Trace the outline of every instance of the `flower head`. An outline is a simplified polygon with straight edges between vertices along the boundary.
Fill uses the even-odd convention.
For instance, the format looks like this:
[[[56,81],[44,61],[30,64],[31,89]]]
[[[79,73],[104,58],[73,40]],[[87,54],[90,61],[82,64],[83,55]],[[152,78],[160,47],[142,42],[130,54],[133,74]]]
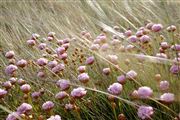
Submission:
[[[150,106],[140,106],[138,109],[138,113],[137,113],[139,118],[143,119],[142,120],[146,119],[150,119],[154,112],[152,107]]]
[[[71,96],[74,98],[81,98],[86,95],[87,91],[83,88],[81,87],[80,87],[73,89],[71,92]]]
[[[2,89],[0,89],[0,99],[4,97],[7,93],[7,91]]]
[[[61,117],[58,115],[54,115],[56,116],[52,116],[46,120],[61,120]]]
[[[143,99],[145,99],[151,97],[153,93],[153,91],[150,87],[144,86],[143,87],[139,87],[138,91],[136,92],[138,92],[138,96]]]
[[[56,85],[60,88],[62,89],[60,90],[65,90],[69,89],[70,85],[70,82],[68,80],[62,79],[60,81],[59,79],[56,83]]]
[[[12,76],[18,68],[17,66],[10,64],[12,65],[8,65],[5,69],[5,73],[8,75]]]
[[[121,84],[117,83],[113,83],[113,84],[109,86],[108,91],[110,93],[114,95],[117,95],[121,93],[123,88]]]
[[[88,73],[82,73],[78,75],[78,80],[83,83],[87,83],[89,81],[89,77]]]
[[[32,106],[31,105],[26,103],[22,103],[17,109],[17,113],[22,114],[27,114],[32,110]]]
[[[42,109],[46,111],[50,111],[54,106],[54,103],[52,101],[48,101],[44,103],[43,102]]]
[[[163,27],[162,24],[154,24],[151,29],[152,29],[153,32],[160,32],[158,31],[162,30]]]
[[[174,101],[175,97],[173,93],[164,93],[164,94],[160,96],[160,100],[166,103],[172,103]]]

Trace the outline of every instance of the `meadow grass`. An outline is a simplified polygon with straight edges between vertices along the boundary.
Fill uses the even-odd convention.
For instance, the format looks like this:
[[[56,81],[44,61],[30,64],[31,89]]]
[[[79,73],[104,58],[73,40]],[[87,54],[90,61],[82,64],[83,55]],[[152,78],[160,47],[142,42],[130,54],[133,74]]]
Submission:
[[[160,120],[180,119],[178,116],[180,109],[179,98],[179,73],[174,76],[169,70],[173,63],[173,59],[178,56],[176,51],[168,50],[166,54],[170,57],[168,58],[159,58],[155,55],[159,52],[160,43],[166,41],[171,45],[180,44],[179,26],[180,18],[180,2],[176,1],[136,0],[122,0],[116,1],[112,0],[90,1],[65,1],[61,0],[53,1],[28,1],[24,0],[20,1],[7,1],[0,1],[0,76],[1,88],[4,88],[3,83],[12,77],[5,74],[4,70],[10,61],[5,56],[6,52],[12,49],[15,53],[15,61],[22,59],[28,60],[28,65],[24,68],[18,68],[16,75],[17,79],[21,78],[31,85],[31,92],[27,94],[23,93],[18,84],[13,85],[6,96],[0,100],[0,120],[5,119],[10,112],[16,111],[17,107],[24,103],[28,103],[32,105],[33,109],[30,115],[21,116],[20,119],[31,120],[44,120],[48,118],[52,115],[59,114],[63,120],[124,120],[125,118],[121,116],[123,114],[127,120],[139,120],[137,113],[138,106],[147,105],[154,107],[154,115],[147,119]],[[67,50],[68,57],[65,61],[58,59],[58,62],[65,64],[65,70],[57,74],[53,73],[47,66],[42,67],[37,65],[37,59],[44,57],[51,61],[55,58],[50,54],[48,54],[48,51],[55,53],[57,46],[56,41],[44,41],[47,45],[48,50],[38,50],[37,45],[32,47],[28,46],[26,41],[31,38],[32,33],[36,33],[40,35],[37,44],[44,42],[43,38],[47,38],[47,34],[52,31],[56,33],[55,40],[69,38],[70,46]],[[159,23],[163,24],[163,29],[159,32],[150,32],[151,40],[149,44],[144,45],[145,50],[138,44],[129,42],[127,37],[124,38],[122,33],[130,29],[134,34],[148,22]],[[87,90],[87,95],[77,101],[70,97],[63,100],[58,100],[54,97],[60,90],[55,84],[58,79],[66,79],[70,81],[71,88],[66,91],[70,94],[72,90],[80,86]],[[117,81],[117,76],[125,74],[131,70],[137,71],[138,77],[131,80],[127,80],[123,87],[123,92],[119,95],[111,95],[107,90],[109,86]],[[112,40],[112,36],[115,35],[119,37],[120,45],[116,46],[110,45],[107,51],[94,51],[90,49],[93,41],[100,33],[105,33],[108,45]],[[168,91],[175,94],[175,101],[171,104],[165,104],[158,100],[163,93],[159,88],[159,81],[155,80],[155,74],[161,74],[161,80],[166,80],[170,83],[170,87]],[[142,86],[147,86],[153,89],[153,97],[146,99],[138,99],[132,98],[130,94]],[[90,77],[90,81],[86,84],[79,82],[78,77],[79,73],[77,69],[80,65],[86,65],[87,69],[86,71]],[[41,105],[47,101],[52,101],[55,105],[51,113],[44,112]],[[34,101],[30,94],[40,90],[44,92],[43,96],[38,101]],[[126,46],[131,44],[135,46],[135,49],[129,51],[123,52],[119,49],[122,45]],[[118,58],[117,66],[106,57],[109,55],[116,55]],[[94,56],[95,62],[91,65],[84,64],[89,56]],[[74,110],[65,110],[65,104],[71,103],[75,106]],[[176,32],[168,32],[166,28],[171,25],[176,25]],[[112,72],[108,75],[103,75],[102,68],[110,68]],[[92,38],[86,38],[80,34],[86,30],[91,34]],[[43,71],[47,76],[42,78],[37,77],[37,71]],[[139,62],[139,53],[143,53],[144,62]],[[119,30],[117,31],[112,28],[119,25]],[[114,98],[112,101],[110,96]],[[162,40],[162,34],[164,38]]]

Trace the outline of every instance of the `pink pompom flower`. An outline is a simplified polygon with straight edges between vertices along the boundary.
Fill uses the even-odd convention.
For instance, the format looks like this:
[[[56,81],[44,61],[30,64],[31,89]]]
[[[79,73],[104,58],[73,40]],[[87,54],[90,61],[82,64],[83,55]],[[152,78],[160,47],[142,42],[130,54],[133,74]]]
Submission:
[[[89,57],[87,58],[85,63],[88,65],[90,65],[94,63],[94,56]]]
[[[8,65],[5,69],[5,72],[6,74],[11,76],[15,73],[18,68],[17,66],[10,64],[12,65]]]
[[[173,93],[164,93],[164,94],[160,96],[160,100],[165,103],[172,103],[175,99],[175,97]]]
[[[77,87],[79,88],[74,88],[71,92],[71,96],[74,98],[81,98],[86,95],[87,91],[83,88],[81,87]]]
[[[86,66],[79,66],[78,69],[79,72],[82,73],[86,71]]]
[[[37,64],[40,66],[45,66],[48,62],[49,61],[45,58],[40,58],[37,60]]]
[[[17,113],[22,114],[27,114],[32,110],[32,106],[30,104],[26,103],[22,103],[17,109]]]
[[[150,106],[145,106],[143,105],[138,108],[138,113],[137,113],[139,118],[141,118],[143,120],[147,119],[151,119],[151,117],[154,113],[153,108]]]
[[[50,111],[52,108],[53,110],[54,104],[52,101],[48,101],[44,103],[43,102],[42,109],[46,111]]]
[[[159,85],[160,89],[160,90],[165,91],[169,89],[169,82],[167,81],[161,81]]]
[[[61,120],[61,117],[59,115],[55,115],[53,116],[52,116],[46,120]]]
[[[62,72],[65,68],[65,65],[63,64],[60,64],[56,65],[56,66],[52,68],[52,72],[56,73],[57,75],[61,70]]]
[[[23,59],[19,60],[16,64],[17,66],[22,68],[26,66],[27,65],[27,61]]]
[[[103,70],[103,74],[108,75],[110,74],[111,70],[110,68],[104,68]]]
[[[60,100],[64,99],[64,98],[69,96],[67,92],[63,91],[60,92],[55,95],[55,98]]]
[[[128,38],[129,40],[129,42],[133,42],[134,43],[138,41],[138,38],[134,35],[133,35]]]
[[[90,79],[88,73],[82,73],[78,75],[78,80],[83,83],[87,83],[89,80]]]
[[[158,32],[162,30],[163,28],[162,24],[154,24],[152,27],[152,31],[154,32]]]
[[[12,59],[13,58],[15,54],[14,51],[8,51],[7,53],[6,51],[5,57],[9,59]]]
[[[136,92],[138,92],[138,96],[143,99],[146,99],[152,96],[153,95],[153,91],[150,87],[144,86],[143,87],[139,87],[138,91]]]
[[[7,93],[7,91],[0,88],[0,99],[4,97]]]
[[[126,78],[130,80],[135,79],[137,77],[137,73],[133,70],[131,70],[126,73]]]
[[[20,89],[26,94],[30,92],[31,88],[32,87],[28,84],[25,84],[21,86]]]
[[[121,84],[119,83],[113,83],[113,84],[109,86],[108,91],[110,93],[114,95],[118,95],[122,92],[123,88]]]
[[[27,40],[27,44],[30,46],[34,46],[36,43],[36,41],[34,40],[29,39],[31,40]]]
[[[121,75],[117,77],[117,81],[121,84],[125,84],[126,80],[126,76],[125,75]]]
[[[150,37],[147,35],[142,35],[144,36],[140,37],[140,41],[143,43],[148,43],[150,41]]]
[[[57,86],[62,90],[66,90],[70,88],[70,82],[68,80],[62,79],[60,81],[59,79],[56,83]]]

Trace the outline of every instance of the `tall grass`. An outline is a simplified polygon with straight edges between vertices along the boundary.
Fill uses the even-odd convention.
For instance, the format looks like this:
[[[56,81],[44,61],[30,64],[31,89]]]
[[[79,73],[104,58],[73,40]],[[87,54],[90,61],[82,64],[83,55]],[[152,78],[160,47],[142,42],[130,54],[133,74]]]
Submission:
[[[141,104],[154,106],[155,114],[149,119],[160,120],[167,120],[176,118],[180,110],[179,97],[179,81],[180,77],[169,72],[169,69],[173,63],[172,59],[157,58],[155,55],[159,50],[159,43],[162,42],[160,35],[165,37],[164,41],[166,41],[171,44],[180,43],[179,36],[180,9],[178,1],[134,0],[128,0],[116,1],[112,0],[102,1],[65,1],[61,0],[57,1],[34,1],[36,0],[28,1],[24,0],[20,1],[1,1],[0,6],[0,79],[1,84],[11,78],[4,74],[4,68],[8,65],[8,61],[4,56],[7,51],[11,50],[15,51],[15,60],[23,59],[21,58],[28,60],[29,66],[24,69],[19,69],[18,72],[17,78],[23,78],[32,88],[32,92],[44,89],[45,93],[41,99],[37,102],[33,102],[29,94],[28,100],[23,98],[24,94],[20,89],[18,85],[15,85],[5,98],[1,100],[0,109],[0,119],[5,119],[9,112],[16,111],[16,108],[23,102],[27,102],[33,106],[32,116],[33,116],[32,120],[40,119],[39,115],[43,115],[45,119],[49,117],[42,109],[41,106],[44,102],[50,100],[56,104],[52,114],[59,114],[62,119],[73,120],[98,120],[96,119],[105,120],[123,119],[118,118],[118,114],[124,114],[128,120],[138,120],[137,109]],[[37,77],[37,72],[40,68],[34,61],[46,54],[46,51],[40,51],[36,48],[32,48],[27,45],[26,42],[34,32],[40,34],[41,38],[38,42],[43,41],[42,37],[47,37],[47,33],[51,31],[55,32],[58,39],[71,38],[70,47],[68,50],[68,62],[65,70],[60,74],[55,74],[47,67],[44,68],[48,77],[41,79]],[[131,44],[137,47],[136,48],[135,52],[120,52],[118,46],[117,48],[112,46],[106,52],[94,51],[88,48],[92,45],[94,38],[102,32],[102,27],[105,31],[106,29],[107,41],[110,42],[114,34],[120,37],[124,36],[120,32],[123,32],[130,28],[133,32],[135,34],[138,29],[146,24],[149,21],[163,24],[164,28],[160,33],[152,33],[151,36],[153,40],[149,47],[145,50],[133,43],[129,42],[127,38],[120,38],[121,44],[126,45]],[[55,94],[60,90],[55,84],[55,82],[60,79],[67,79],[71,81],[71,86],[72,86],[68,92],[72,91],[74,87],[82,86],[88,91],[86,96],[80,100],[75,101],[75,110],[68,111],[63,108],[65,104],[72,101],[68,99],[61,101],[55,100]],[[129,81],[124,85],[122,94],[118,96],[109,94],[107,91],[108,86],[117,81],[117,76],[124,74],[130,70],[135,70],[138,74],[138,78],[132,81]],[[162,93],[158,87],[158,83],[154,77],[157,74],[161,74],[161,80],[168,80],[170,83],[170,89],[169,91],[175,94],[175,101],[170,105],[165,105],[157,100]],[[79,82],[77,78],[78,74],[77,68],[81,65],[85,65],[85,59],[89,56],[95,56],[95,64],[86,67],[90,78],[89,84],[85,85]],[[153,97],[147,100],[142,100],[132,99],[129,95],[132,91],[139,88],[141,86],[148,86],[152,88],[154,92]],[[118,57],[118,67],[107,59],[107,55],[111,55],[115,53]],[[166,27],[173,24],[176,25],[177,29],[175,35],[166,31]],[[86,30],[92,34],[92,39],[81,38],[80,32]],[[47,42],[48,46],[53,53],[58,46],[55,42]],[[102,74],[102,69],[106,67],[111,68],[111,74],[107,76]],[[139,53],[144,53],[145,62],[141,63],[137,60]],[[112,28],[116,25],[120,27],[120,31],[119,33]],[[108,96],[114,96],[115,100],[108,100]],[[52,60],[52,57],[47,55],[48,60]],[[176,57],[175,52],[173,52],[171,56]],[[79,56],[83,56],[82,60],[79,59]],[[127,65],[125,61],[130,61]]]

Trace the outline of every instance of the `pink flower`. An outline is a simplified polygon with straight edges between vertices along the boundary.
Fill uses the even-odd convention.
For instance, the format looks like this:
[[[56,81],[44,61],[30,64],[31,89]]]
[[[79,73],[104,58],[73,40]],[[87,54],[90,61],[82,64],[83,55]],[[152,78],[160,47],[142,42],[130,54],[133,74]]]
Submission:
[[[114,95],[118,95],[122,92],[123,88],[121,84],[117,83],[113,83],[113,84],[109,86],[108,91],[110,93]]]
[[[126,76],[125,75],[121,75],[117,77],[117,81],[121,84],[125,84],[126,80]]]
[[[81,98],[86,95],[87,91],[83,88],[81,87],[77,87],[79,88],[74,88],[71,92],[71,96],[74,98]]]
[[[32,110],[32,106],[30,104],[24,103],[20,105],[17,109],[17,113],[22,114],[27,114]]]
[[[136,36],[139,37],[143,36],[143,30],[139,30],[136,32]]]
[[[36,41],[34,40],[27,40],[27,44],[30,46],[34,46],[36,43]]]
[[[145,99],[151,97],[153,93],[153,91],[150,87],[144,86],[143,87],[139,87],[138,92],[138,96],[143,99]]]
[[[126,46],[126,50],[128,51],[132,51],[134,47],[135,48],[136,47],[130,44]]]
[[[158,32],[163,29],[163,28],[162,24],[154,24],[152,27],[152,31],[154,32]]]
[[[83,83],[87,83],[89,80],[89,75],[86,73],[82,73],[78,75],[78,80]]]
[[[70,104],[65,104],[65,108],[66,110],[70,110],[74,109],[74,105],[69,103]]]
[[[23,59],[19,60],[16,64],[18,67],[22,67],[22,68],[26,66],[27,65],[27,61]]]
[[[53,110],[54,104],[52,101],[48,101],[44,103],[43,102],[42,109],[46,111],[50,111],[52,108]]]
[[[6,51],[5,57],[9,59],[12,59],[13,58],[15,54],[14,51],[8,51],[7,53]]]
[[[48,62],[48,60],[44,58],[40,58],[37,60],[37,64],[40,66],[45,66]]]
[[[55,37],[55,32],[49,32],[48,35],[50,37]]]
[[[70,82],[68,80],[60,79],[62,80],[58,80],[56,83],[56,85],[60,88],[62,89],[60,90],[66,90],[70,88]]]
[[[92,44],[90,48],[90,49],[95,51],[99,50],[100,46],[99,44]]]
[[[10,113],[7,117],[6,120],[17,120],[19,117],[20,119],[19,114],[20,113],[14,112]]]
[[[18,78],[11,77],[9,80],[13,86],[16,82],[18,80],[16,79]]]
[[[58,93],[55,95],[55,98],[61,100],[70,95],[67,94],[69,93],[64,92],[66,91],[62,91]]]
[[[4,97],[7,93],[7,91],[0,88],[0,99]]]
[[[100,49],[103,51],[107,51],[109,49],[109,45],[106,43],[104,43],[101,47]]]
[[[172,65],[170,69],[170,72],[174,74],[178,74],[180,71],[180,67],[177,65]]]
[[[169,82],[167,81],[161,81],[159,86],[162,91],[168,90],[169,88]]]
[[[71,45],[69,44],[71,43],[66,43],[61,46],[65,48],[66,51],[69,47]]]
[[[55,66],[59,63],[55,60],[48,62],[48,67],[51,68],[51,69],[55,67]]]
[[[6,74],[11,76],[15,73],[18,68],[17,66],[10,64],[12,65],[8,65],[5,69],[5,72]]]
[[[131,80],[136,78],[137,77],[137,73],[133,70],[131,70],[126,73],[126,78]]]
[[[151,115],[152,116],[154,112],[152,107],[150,106],[143,106],[143,105],[138,108],[138,113],[137,113],[139,118],[141,118],[143,120],[147,119],[151,119]]]
[[[63,45],[63,40],[57,40],[57,44],[60,46]]]
[[[104,68],[103,70],[103,74],[108,75],[109,75],[111,71],[110,68]]]
[[[137,42],[138,38],[134,35],[133,35],[128,38],[130,42],[134,42],[133,43]]]
[[[41,36],[39,34],[35,33],[33,33],[31,37],[34,41],[35,40],[39,38]]]
[[[56,116],[52,116],[46,120],[61,120],[61,117],[58,115],[54,115]]]
[[[17,82],[20,86],[26,83],[25,80],[24,81],[21,77]]]
[[[37,77],[42,78],[43,78],[47,75],[42,71],[40,71],[37,73]]]
[[[122,42],[121,41],[117,39],[113,39],[110,43],[112,44],[110,45],[116,46],[120,46],[118,45]]]
[[[33,92],[31,95],[33,99],[37,99],[41,96],[41,92]]]
[[[52,37],[47,37],[48,42],[49,41],[53,41],[55,39]]]
[[[143,43],[146,43],[150,41],[150,37],[147,35],[142,35],[144,36],[140,37],[140,41]]]
[[[70,39],[71,38],[66,38],[63,40],[63,44],[65,44],[69,43]]]
[[[46,47],[47,46],[46,43],[40,43],[38,46],[38,47],[40,50],[44,50]]]
[[[151,22],[147,24],[146,27],[147,29],[151,30],[153,25],[155,24],[153,23],[151,23]]]
[[[174,32],[176,30],[176,26],[172,25],[171,25],[167,27],[167,31],[170,32]]]
[[[59,55],[64,53],[65,52],[65,48],[63,47],[59,47],[56,49],[56,53]]]
[[[176,45],[172,45],[171,48],[171,49],[176,51],[180,51],[180,44],[174,44]]]
[[[12,86],[11,82],[9,81],[7,81],[3,83],[3,88],[4,86],[7,90],[11,88]]]
[[[126,30],[128,31],[125,31],[124,35],[127,37],[128,37],[132,35],[132,31],[130,30]]]
[[[174,94],[170,93],[164,93],[164,94],[160,96],[160,100],[166,103],[172,103],[175,99]]]
[[[167,42],[161,42],[160,45],[162,48],[162,49],[166,49],[170,47],[169,46]]]
[[[23,92],[27,94],[28,93],[30,92],[31,88],[29,84],[25,84],[20,87],[20,88]]]
[[[87,58],[85,63],[88,65],[90,65],[94,63],[94,56],[89,57]]]
[[[108,60],[112,63],[116,65],[118,64],[118,57],[115,55],[108,55]]]
[[[79,72],[82,73],[86,71],[86,66],[79,66],[78,69]]]
[[[67,53],[64,53],[58,56],[61,60],[63,60],[67,59],[68,56]]]
[[[56,65],[53,69],[52,67],[52,72],[56,73],[57,75],[61,70],[62,72],[65,68],[64,64],[60,64]]]

